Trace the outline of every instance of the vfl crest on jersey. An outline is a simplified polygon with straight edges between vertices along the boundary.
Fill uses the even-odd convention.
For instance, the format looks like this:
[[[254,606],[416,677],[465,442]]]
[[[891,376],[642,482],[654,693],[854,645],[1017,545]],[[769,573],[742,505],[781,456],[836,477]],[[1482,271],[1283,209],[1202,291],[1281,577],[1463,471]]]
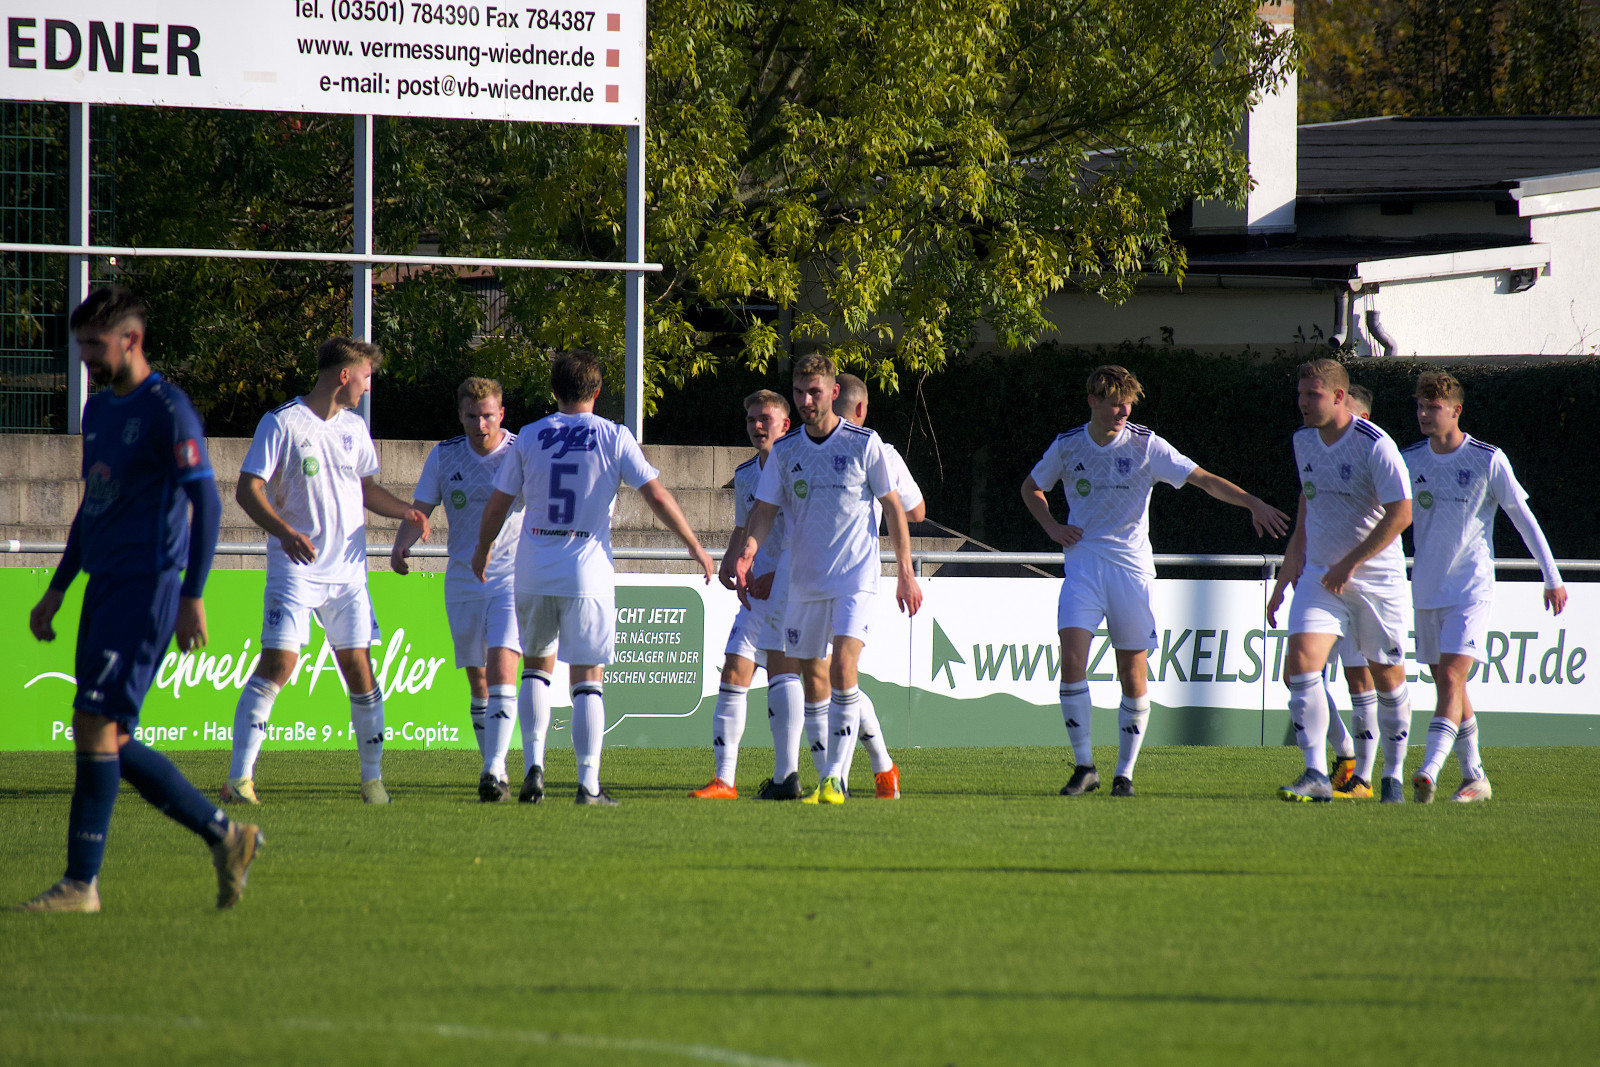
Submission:
[[[1472,472],[1467,469],[1460,469],[1457,474],[1458,484],[1462,487],[1466,487],[1470,484],[1472,477]]]
[[[1116,460],[1116,469],[1119,475],[1126,475],[1130,473],[1131,469],[1131,458],[1125,457],[1118,457]]]
[[[800,638],[800,631],[796,628],[787,628],[785,632],[787,641],[791,645],[798,645]]]
[[[1353,468],[1351,464],[1347,463],[1341,463],[1339,470],[1340,478],[1345,481],[1350,481],[1353,475]]]
[[[574,451],[586,452],[596,450],[598,445],[596,429],[582,425],[574,425],[563,427],[547,427],[539,431],[538,438],[542,450],[548,450],[556,446],[558,450],[552,458],[559,459]]]
[[[353,435],[346,433],[341,438],[343,447],[347,451],[351,451],[353,448]]]
[[[832,457],[833,463],[833,467],[836,472],[842,473],[847,469],[848,463],[848,457],[843,455],[836,455]]]
[[[137,418],[129,418],[125,423],[122,433],[122,444],[131,445],[140,437],[141,427],[141,420]]]

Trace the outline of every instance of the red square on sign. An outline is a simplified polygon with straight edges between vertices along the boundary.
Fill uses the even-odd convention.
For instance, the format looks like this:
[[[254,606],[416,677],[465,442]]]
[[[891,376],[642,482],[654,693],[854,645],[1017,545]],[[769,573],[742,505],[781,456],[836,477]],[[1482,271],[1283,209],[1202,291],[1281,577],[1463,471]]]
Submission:
[[[607,85],[605,88],[605,102],[610,103],[617,103],[619,100],[619,86],[615,85]]]
[[[620,67],[620,49],[606,49],[606,67]]]
[[[620,14],[612,13],[607,14],[607,23],[606,28],[608,32],[620,32],[621,26],[621,19]]]

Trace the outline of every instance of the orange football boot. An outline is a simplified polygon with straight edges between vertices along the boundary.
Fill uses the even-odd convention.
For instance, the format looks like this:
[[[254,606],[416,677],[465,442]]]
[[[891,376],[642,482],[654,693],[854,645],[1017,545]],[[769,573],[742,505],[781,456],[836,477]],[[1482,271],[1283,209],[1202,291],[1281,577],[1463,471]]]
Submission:
[[[703,799],[737,799],[738,794],[735,786],[715,777],[707,785],[700,789],[691,792],[688,796]]]
[[[888,770],[874,774],[876,793],[876,799],[900,799],[899,776],[897,766],[892,765]]]

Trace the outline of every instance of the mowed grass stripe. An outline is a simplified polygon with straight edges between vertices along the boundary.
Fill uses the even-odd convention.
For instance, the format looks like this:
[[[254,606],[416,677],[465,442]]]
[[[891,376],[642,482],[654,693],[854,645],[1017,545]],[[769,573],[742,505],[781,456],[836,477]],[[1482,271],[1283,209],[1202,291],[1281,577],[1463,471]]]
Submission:
[[[1056,797],[1071,768],[1061,749],[900,751],[905,799],[877,802],[859,760],[850,804],[835,809],[684,798],[710,776],[705,750],[609,750],[603,776],[622,808],[576,809],[571,751],[551,753],[545,806],[477,804],[474,755],[393,752],[385,765],[394,805],[367,809],[356,800],[354,755],[269,752],[259,767],[267,845],[235,913],[212,912],[209,862],[194,840],[125,790],[114,819],[98,917],[0,915],[0,1049],[24,1064],[112,1054],[124,1063],[193,1062],[246,1054],[253,1063],[341,1060],[423,1062],[488,1055],[548,1063],[662,1063],[679,1048],[806,1063],[1273,1062],[1298,1055],[1452,1058],[1463,1048],[1513,1061],[1586,1062],[1600,1031],[1600,805],[1593,794],[1600,749],[1493,749],[1486,753],[1497,796],[1484,806],[1283,805],[1271,793],[1299,771],[1294,750],[1158,748],[1145,752],[1133,800]],[[0,754],[0,893],[20,901],[60,875],[72,768],[69,754]],[[175,759],[209,791],[221,784],[226,753],[177,753]],[[770,749],[745,752],[738,785],[749,796],[770,767]]]

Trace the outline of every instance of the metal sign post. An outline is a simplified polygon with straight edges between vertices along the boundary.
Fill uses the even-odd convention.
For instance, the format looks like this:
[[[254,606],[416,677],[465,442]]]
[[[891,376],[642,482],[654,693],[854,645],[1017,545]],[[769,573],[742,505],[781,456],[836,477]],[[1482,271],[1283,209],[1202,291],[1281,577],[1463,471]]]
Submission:
[[[353,251],[357,254],[370,255],[374,249],[372,216],[373,198],[373,117],[369,115],[355,115],[354,120],[354,206]],[[373,337],[372,322],[373,300],[373,264],[368,261],[353,264],[352,319],[352,336],[357,340],[370,343]],[[356,411],[371,430],[371,388],[361,396]]]
[[[88,246],[91,242],[90,223],[91,198],[90,191],[90,105],[82,103],[69,104],[69,205],[68,236],[70,245]],[[88,396],[88,376],[77,340],[69,329],[67,382],[68,400],[68,434],[81,434],[82,413]],[[88,255],[68,255],[66,300],[69,313],[80,305],[89,293],[90,264]]]
[[[626,297],[625,318],[625,426],[643,443],[644,385],[644,272],[630,271],[623,276]],[[644,260],[645,173],[644,128],[642,123],[627,129],[627,204],[625,257],[634,264]]]

